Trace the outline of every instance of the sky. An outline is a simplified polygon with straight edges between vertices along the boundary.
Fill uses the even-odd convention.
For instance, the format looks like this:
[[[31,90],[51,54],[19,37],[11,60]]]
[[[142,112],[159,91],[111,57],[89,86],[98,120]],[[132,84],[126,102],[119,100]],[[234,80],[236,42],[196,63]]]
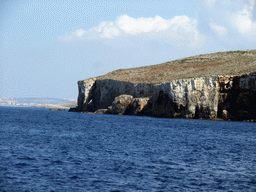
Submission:
[[[129,68],[157,64],[195,55],[234,50],[256,49],[256,4],[254,0],[169,0],[71,0],[0,0],[0,97],[14,98],[31,97],[43,97],[76,99],[78,94],[77,81],[102,75],[117,69]]]

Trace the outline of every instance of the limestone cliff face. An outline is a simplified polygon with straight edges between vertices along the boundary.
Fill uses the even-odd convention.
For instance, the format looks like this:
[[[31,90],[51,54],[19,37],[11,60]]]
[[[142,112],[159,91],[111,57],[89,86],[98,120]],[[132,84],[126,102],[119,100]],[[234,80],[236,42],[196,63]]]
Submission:
[[[144,84],[140,84],[106,79],[102,80],[94,78],[89,79],[78,82],[79,91],[77,111],[89,111],[93,112],[99,109],[106,109],[111,106],[113,101],[118,102],[114,99],[123,94],[129,95],[133,97],[133,100],[129,101],[131,103],[124,114],[140,114],[138,111],[141,106],[146,108],[145,114],[152,116],[166,117],[195,118],[215,119],[217,117],[225,119],[237,120],[252,119],[256,119],[256,72],[248,75],[238,76],[222,76],[206,77],[175,80],[159,84]],[[143,104],[141,104],[142,100],[137,99],[147,97],[151,99],[143,100]]]
[[[134,97],[150,97],[154,89],[154,85],[152,84],[136,84],[128,82],[125,82],[108,79],[105,80],[87,79],[88,80],[78,81],[79,92],[78,101],[78,107],[79,111],[95,111],[98,109],[105,109],[112,104],[112,103],[116,97],[122,94],[132,95]]]
[[[87,111],[87,107],[91,97],[92,97],[92,89],[95,83],[96,78],[92,78],[82,81],[78,81],[78,88],[79,92],[78,99],[77,104],[78,102],[78,110],[81,111]]]
[[[217,106],[218,102],[217,85],[217,77],[210,77],[208,78],[184,79],[179,80],[175,80],[168,83],[162,84],[156,87],[153,97],[153,104],[152,111],[155,116],[174,117],[197,118],[213,118],[217,117]]]
[[[218,91],[219,95],[218,102],[218,116],[224,119],[239,120],[256,119],[256,72],[247,75],[239,76],[223,76],[219,77],[219,82]]]

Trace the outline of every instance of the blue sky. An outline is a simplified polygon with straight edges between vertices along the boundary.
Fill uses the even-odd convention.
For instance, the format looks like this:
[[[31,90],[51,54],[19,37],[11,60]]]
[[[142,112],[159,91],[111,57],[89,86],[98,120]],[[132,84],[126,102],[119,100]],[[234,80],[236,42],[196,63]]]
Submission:
[[[256,43],[256,23],[255,2],[251,0],[193,0],[188,1],[154,0],[100,0],[75,0],[71,1],[65,0],[54,1],[46,0],[2,0],[0,4],[0,97],[39,97],[68,98],[73,99],[77,98],[77,80],[98,76],[117,69],[136,67],[155,64],[195,55],[223,51],[247,49],[255,49]]]

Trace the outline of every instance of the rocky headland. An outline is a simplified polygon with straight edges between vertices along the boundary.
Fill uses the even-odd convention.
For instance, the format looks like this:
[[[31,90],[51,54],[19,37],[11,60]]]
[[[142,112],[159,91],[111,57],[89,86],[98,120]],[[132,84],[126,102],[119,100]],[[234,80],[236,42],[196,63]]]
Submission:
[[[161,64],[137,68],[117,70],[102,76],[78,81],[79,96],[78,94],[78,107],[69,109],[70,111],[83,112],[90,112],[104,114],[114,114],[137,115],[174,118],[213,119],[255,121],[256,119],[256,50],[247,50],[243,51],[238,51],[222,52],[185,58]]]

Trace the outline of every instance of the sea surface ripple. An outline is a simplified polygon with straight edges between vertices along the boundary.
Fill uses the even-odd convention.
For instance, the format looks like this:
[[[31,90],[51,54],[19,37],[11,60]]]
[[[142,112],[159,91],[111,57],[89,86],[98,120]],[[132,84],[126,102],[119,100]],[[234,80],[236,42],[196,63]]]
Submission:
[[[146,117],[90,114],[59,112],[52,112],[46,109],[0,107],[0,191],[110,191],[256,191],[256,124],[243,122],[229,122],[198,120],[170,119]]]

